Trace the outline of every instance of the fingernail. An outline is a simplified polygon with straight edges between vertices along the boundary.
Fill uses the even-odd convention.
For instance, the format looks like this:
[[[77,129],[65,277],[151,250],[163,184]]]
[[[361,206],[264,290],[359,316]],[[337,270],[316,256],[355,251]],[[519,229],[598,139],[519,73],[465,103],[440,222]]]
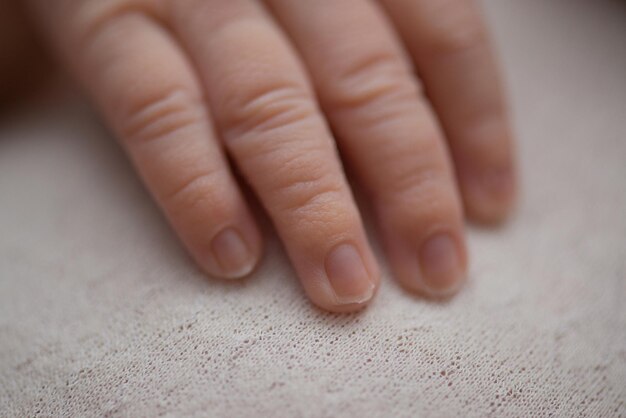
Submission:
[[[426,240],[419,252],[419,259],[423,280],[428,289],[436,294],[447,294],[455,290],[460,282],[464,273],[462,262],[458,246],[452,236],[447,233],[439,233]]]
[[[498,220],[504,217],[507,213],[512,203],[515,192],[515,177],[512,169],[508,168],[498,169],[494,168],[483,173],[467,177],[466,182],[467,189],[474,210],[480,218],[486,221],[493,220]]]
[[[368,301],[373,296],[374,290],[374,283],[365,266],[362,258],[356,248],[350,244],[340,244],[331,251],[327,256],[325,263],[325,269],[331,286],[334,291],[337,304],[341,305],[362,303]]]
[[[486,194],[495,199],[501,200],[508,197],[512,193],[514,186],[514,178],[512,170],[508,167],[504,168],[493,168],[484,173],[480,178],[480,186]]]
[[[253,270],[255,263],[255,257],[238,232],[232,228],[226,228],[216,235],[211,244],[211,247],[216,260],[220,267],[223,275],[227,278],[239,278],[247,275]]]

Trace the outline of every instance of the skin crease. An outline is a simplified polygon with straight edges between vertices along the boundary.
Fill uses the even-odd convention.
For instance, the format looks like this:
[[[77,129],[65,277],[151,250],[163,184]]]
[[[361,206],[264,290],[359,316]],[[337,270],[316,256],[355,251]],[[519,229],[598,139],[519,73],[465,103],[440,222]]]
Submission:
[[[374,214],[387,259],[397,280],[408,290],[432,297],[448,297],[462,287],[468,262],[463,229],[464,215],[483,223],[500,223],[512,211],[516,191],[513,148],[505,103],[486,29],[476,2],[464,0],[356,0],[301,2],[286,0],[81,0],[28,0],[28,10],[44,40],[66,69],[77,79],[127,151],[137,171],[194,260],[209,276],[236,279],[252,272],[262,256],[262,238],[230,166],[227,155],[257,196],[272,220],[304,288],[313,303],[326,310],[345,313],[363,308],[373,297],[379,284],[379,271],[342,165],[348,165]]]

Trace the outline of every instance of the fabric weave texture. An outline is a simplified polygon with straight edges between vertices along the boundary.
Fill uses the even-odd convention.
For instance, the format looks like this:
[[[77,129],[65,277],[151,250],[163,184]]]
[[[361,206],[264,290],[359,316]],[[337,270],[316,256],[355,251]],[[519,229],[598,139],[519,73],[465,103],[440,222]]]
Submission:
[[[516,216],[502,230],[468,228],[472,265],[468,284],[457,297],[445,303],[432,303],[406,293],[394,282],[383,262],[383,284],[374,303],[360,314],[338,315],[321,312],[308,303],[270,227],[265,227],[268,244],[263,264],[253,276],[238,284],[205,278],[192,264],[137,179],[120,149],[81,100],[69,99],[32,109],[17,119],[1,122],[0,138],[0,417],[28,416],[431,417],[626,417],[626,48],[626,5],[615,1],[492,0],[485,3],[508,81],[518,135],[524,192]]]

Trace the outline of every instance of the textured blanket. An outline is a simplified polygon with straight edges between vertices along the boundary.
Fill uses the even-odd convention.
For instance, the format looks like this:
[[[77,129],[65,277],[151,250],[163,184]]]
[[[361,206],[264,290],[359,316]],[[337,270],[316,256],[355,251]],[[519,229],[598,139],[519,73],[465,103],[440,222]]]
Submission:
[[[264,228],[269,244],[259,272],[238,284],[203,277],[193,265],[140,184],[118,146],[82,101],[70,98],[35,108],[0,123],[0,417],[26,416],[431,417],[626,417],[626,3],[607,0],[493,0],[485,2],[509,85],[519,140],[524,192],[517,215],[503,229],[487,230],[470,227],[469,239],[472,261],[469,283],[457,297],[446,303],[431,303],[402,291],[386,269],[376,302],[360,314],[336,315],[321,312],[307,301],[270,226]]]

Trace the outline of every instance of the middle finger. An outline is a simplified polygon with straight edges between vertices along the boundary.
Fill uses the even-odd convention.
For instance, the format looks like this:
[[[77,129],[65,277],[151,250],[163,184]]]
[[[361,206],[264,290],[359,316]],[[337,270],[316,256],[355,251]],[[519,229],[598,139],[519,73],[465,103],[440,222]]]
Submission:
[[[281,32],[257,2],[250,0],[192,0],[172,3],[172,24],[194,59],[204,83],[209,104],[226,147],[270,214],[304,286],[313,302],[329,310],[342,311],[356,309],[370,299],[378,282],[377,265],[368,244],[360,217],[341,167],[330,133],[319,111],[307,80],[296,56]]]

